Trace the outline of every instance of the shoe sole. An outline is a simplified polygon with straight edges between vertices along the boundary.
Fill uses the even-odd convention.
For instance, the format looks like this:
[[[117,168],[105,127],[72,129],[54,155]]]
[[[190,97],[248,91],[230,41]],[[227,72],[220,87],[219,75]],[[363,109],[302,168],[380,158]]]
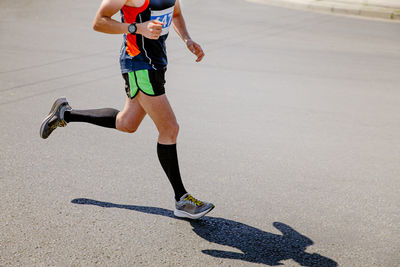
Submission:
[[[194,219],[194,220],[198,219],[202,217],[211,211],[216,206],[212,206],[211,208],[200,213],[196,214],[191,214],[187,212],[175,209],[174,211],[174,215],[177,217],[181,218],[185,218]]]
[[[57,99],[54,103],[48,115],[42,122],[40,129],[40,137],[44,139],[45,139],[49,136],[45,137],[43,136],[44,128],[45,126],[53,116],[55,116],[56,113],[58,109],[62,104],[67,103],[67,101],[65,97]]]

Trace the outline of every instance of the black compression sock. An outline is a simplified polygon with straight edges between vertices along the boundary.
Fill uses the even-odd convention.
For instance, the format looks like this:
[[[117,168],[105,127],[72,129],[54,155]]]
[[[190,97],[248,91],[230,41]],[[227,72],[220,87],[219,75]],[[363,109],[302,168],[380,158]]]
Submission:
[[[159,160],[174,190],[175,196],[176,201],[179,201],[180,197],[187,193],[183,185],[181,178],[179,169],[177,153],[176,144],[168,145],[157,143],[157,152]]]
[[[116,117],[119,112],[118,110],[110,108],[102,108],[104,109],[81,110],[75,110],[65,111],[64,115],[64,119],[67,123],[72,122],[85,122],[93,124],[104,127],[112,128],[116,128]]]

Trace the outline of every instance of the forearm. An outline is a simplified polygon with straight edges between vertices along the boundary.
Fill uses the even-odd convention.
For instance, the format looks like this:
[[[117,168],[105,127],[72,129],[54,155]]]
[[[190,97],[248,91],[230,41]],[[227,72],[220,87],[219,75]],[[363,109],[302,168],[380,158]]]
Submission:
[[[174,29],[181,38],[186,44],[187,40],[190,40],[191,38],[188,31],[183,17],[182,14],[180,14],[173,17],[173,21],[172,22]]]
[[[172,23],[175,30],[185,43],[187,47],[191,52],[197,56],[196,62],[200,62],[203,58],[205,54],[204,53],[200,45],[193,41],[190,36],[186,27],[185,21],[182,15],[182,12],[180,6],[179,0],[176,0]]]
[[[100,32],[104,33],[113,34],[120,34],[129,33],[128,28],[129,24],[127,23],[122,23],[113,19],[112,18],[103,16],[103,17],[96,18],[93,25],[93,29]]]
[[[127,23],[123,23],[115,20],[109,17],[108,17],[102,16],[104,17],[96,18],[94,22],[93,29],[100,32],[110,34],[124,34],[129,33],[128,26],[131,24]],[[136,33],[139,34],[143,34],[146,26],[145,23],[137,23],[136,25],[137,29]]]

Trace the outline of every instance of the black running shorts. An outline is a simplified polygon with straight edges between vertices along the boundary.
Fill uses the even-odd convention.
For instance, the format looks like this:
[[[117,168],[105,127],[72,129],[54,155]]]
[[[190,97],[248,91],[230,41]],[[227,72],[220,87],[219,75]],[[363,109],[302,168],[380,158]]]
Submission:
[[[140,70],[134,71],[127,73],[123,73],[122,75],[125,81],[125,89],[127,96],[132,99],[138,94],[139,90],[147,95],[153,96],[157,96],[165,94],[165,75],[166,69],[162,70],[144,69],[146,70]]]

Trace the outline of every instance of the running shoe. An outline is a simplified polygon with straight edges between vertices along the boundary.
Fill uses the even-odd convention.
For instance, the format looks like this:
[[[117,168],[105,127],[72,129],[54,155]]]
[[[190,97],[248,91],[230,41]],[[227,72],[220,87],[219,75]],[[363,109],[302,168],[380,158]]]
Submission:
[[[212,203],[203,202],[199,200],[196,199],[188,193],[185,194],[185,195],[181,197],[179,201],[176,202],[175,207],[174,214],[176,217],[194,219],[198,219],[202,217],[209,212],[215,207]]]
[[[72,110],[65,97],[64,98],[60,98],[55,101],[48,115],[43,121],[40,128],[40,136],[44,139],[48,138],[51,133],[58,127],[64,127],[68,124],[67,123],[64,119],[64,112],[67,110]]]

